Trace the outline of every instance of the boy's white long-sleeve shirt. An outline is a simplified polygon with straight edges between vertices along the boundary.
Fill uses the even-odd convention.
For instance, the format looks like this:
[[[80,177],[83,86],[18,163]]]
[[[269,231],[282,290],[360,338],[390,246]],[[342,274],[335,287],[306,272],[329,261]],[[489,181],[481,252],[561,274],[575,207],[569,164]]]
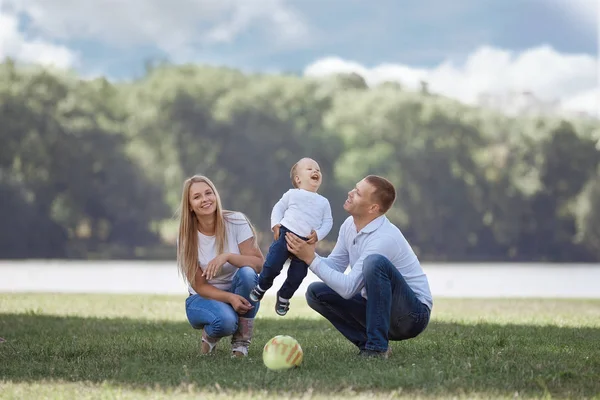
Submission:
[[[318,240],[322,240],[330,231],[333,225],[333,220],[329,200],[317,193],[298,188],[288,190],[275,205],[272,210],[271,219],[271,230],[279,223],[300,236],[308,237],[313,229],[316,232]]]

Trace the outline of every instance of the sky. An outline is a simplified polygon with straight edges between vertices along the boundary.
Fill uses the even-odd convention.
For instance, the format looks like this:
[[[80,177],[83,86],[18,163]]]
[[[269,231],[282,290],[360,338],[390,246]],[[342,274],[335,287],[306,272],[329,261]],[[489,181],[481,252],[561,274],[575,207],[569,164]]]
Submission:
[[[165,60],[174,63],[192,63],[229,66],[245,71],[323,76],[338,72],[358,72],[371,84],[387,81],[398,81],[410,88],[417,88],[421,80],[427,80],[431,91],[472,104],[481,93],[499,94],[529,91],[545,101],[559,101],[562,109],[600,114],[598,43],[599,0],[371,0],[84,0],[0,0],[0,60],[9,57],[23,63],[36,63],[77,70],[83,77],[105,76],[113,80],[125,80],[143,76],[148,61]]]

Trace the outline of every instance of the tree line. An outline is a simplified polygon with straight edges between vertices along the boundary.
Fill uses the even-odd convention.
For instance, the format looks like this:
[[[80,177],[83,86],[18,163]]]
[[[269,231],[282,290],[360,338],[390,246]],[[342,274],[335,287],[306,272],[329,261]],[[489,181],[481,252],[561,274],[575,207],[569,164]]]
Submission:
[[[289,169],[300,158],[308,155],[319,162],[325,179],[320,191],[332,204],[334,226],[322,248],[326,252],[337,237],[337,230],[347,216],[342,207],[348,191],[366,174],[380,174],[391,180],[397,187],[399,197],[387,216],[400,227],[423,261],[507,261],[600,262],[600,122],[592,119],[531,116],[508,117],[495,111],[468,106],[426,91],[412,92],[393,82],[369,88],[361,76],[347,73],[320,80],[291,75],[244,74],[238,70],[194,65],[160,65],[149,67],[143,77],[131,81],[111,82],[103,78],[86,81],[73,72],[18,65],[8,59],[0,65],[0,233],[0,258],[173,258],[177,211],[183,179],[194,174],[206,174],[216,183],[226,208],[245,212],[261,233],[261,245],[266,248],[271,240],[269,226],[271,207],[290,186]]]

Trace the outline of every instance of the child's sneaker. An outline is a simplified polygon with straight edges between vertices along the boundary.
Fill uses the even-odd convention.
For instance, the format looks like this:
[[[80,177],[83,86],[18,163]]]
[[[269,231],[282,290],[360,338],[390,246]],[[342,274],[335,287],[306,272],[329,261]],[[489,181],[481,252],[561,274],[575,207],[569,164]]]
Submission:
[[[279,296],[277,296],[277,300],[275,306],[275,310],[278,315],[282,316],[286,315],[288,311],[290,306],[290,302],[289,299],[284,299]]]
[[[253,302],[257,302],[261,301],[265,293],[259,286],[260,285],[256,285],[251,292],[249,296],[250,298]]]

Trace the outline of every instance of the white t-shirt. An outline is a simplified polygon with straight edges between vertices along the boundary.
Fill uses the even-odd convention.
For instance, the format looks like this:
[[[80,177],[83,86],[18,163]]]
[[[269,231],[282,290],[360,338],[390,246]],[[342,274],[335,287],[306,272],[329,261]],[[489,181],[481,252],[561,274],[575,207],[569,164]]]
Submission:
[[[318,240],[324,239],[331,229],[333,224],[333,220],[329,201],[324,197],[317,193],[302,189],[296,188],[288,190],[276,204],[273,208],[271,216],[271,228],[278,224],[284,225],[287,228],[299,236],[308,237],[313,229],[316,231]]]
[[[224,248],[224,253],[240,254],[239,244],[245,241],[253,236],[252,231],[244,215],[238,212],[233,213],[225,216],[226,232],[227,242]],[[198,231],[199,249],[199,261],[201,270],[204,271],[210,261],[214,259],[217,255],[216,236],[206,236]],[[226,262],[222,267],[219,275],[208,281],[208,283],[221,290],[230,290],[233,277],[238,270],[238,268]],[[187,288],[191,294],[197,294],[189,283]]]

